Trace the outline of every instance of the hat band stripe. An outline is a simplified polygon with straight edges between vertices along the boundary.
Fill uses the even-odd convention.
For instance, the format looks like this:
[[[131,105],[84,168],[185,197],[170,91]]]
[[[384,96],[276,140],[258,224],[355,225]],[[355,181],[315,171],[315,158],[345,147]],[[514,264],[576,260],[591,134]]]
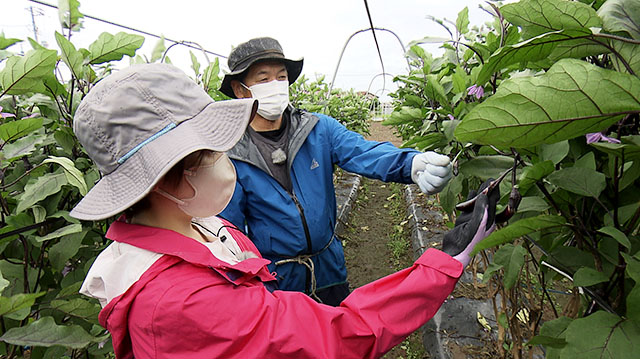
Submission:
[[[117,161],[118,164],[122,164],[129,158],[142,148],[142,147],[164,134],[176,127],[176,123],[171,123],[141,143],[136,146],[124,155],[119,159]]]

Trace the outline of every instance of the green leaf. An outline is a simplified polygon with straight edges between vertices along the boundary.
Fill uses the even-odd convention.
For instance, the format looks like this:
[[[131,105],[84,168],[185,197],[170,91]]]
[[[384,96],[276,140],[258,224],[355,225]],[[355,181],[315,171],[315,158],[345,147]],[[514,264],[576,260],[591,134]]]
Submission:
[[[465,7],[464,9],[459,12],[457,17],[456,24],[456,28],[460,34],[465,34],[469,32],[468,26],[469,24],[469,12],[468,7]]]
[[[528,39],[547,32],[559,30],[578,29],[587,29],[593,27],[601,27],[602,22],[594,10],[591,6],[576,2],[561,0],[523,0],[518,2],[505,5],[499,9],[506,20],[522,29],[522,38]]]
[[[637,76],[640,72],[640,46],[636,44],[632,44],[620,41],[615,41],[611,40],[611,45],[620,56],[614,55],[611,56],[611,60],[616,70],[620,72],[631,74],[629,69]]]
[[[542,161],[550,160],[555,165],[559,163],[566,157],[569,152],[570,147],[569,143],[566,139],[565,141],[561,141],[551,144],[544,144],[540,145],[540,156]]]
[[[45,92],[46,89],[43,84],[45,78],[53,73],[57,59],[57,52],[54,50],[45,50],[35,50],[29,51],[25,56],[13,56],[7,59],[5,66],[0,73],[0,85],[3,91],[0,95],[0,97],[5,94],[14,95],[18,95],[33,92]]]
[[[585,318],[579,318],[573,321],[568,327],[566,331],[566,337],[567,345],[562,352],[562,357],[570,358],[593,359],[628,359],[637,358],[638,348],[638,343],[640,343],[640,327],[637,322],[629,320],[624,320],[616,315],[602,311],[598,311]]]
[[[597,13],[603,21],[603,29],[611,33],[622,32],[626,33],[634,39],[640,40],[640,3],[636,0],[607,0],[600,8]]]
[[[456,204],[458,200],[458,196],[462,190],[462,176],[455,176],[447,185],[440,194],[440,204],[443,210],[447,213],[453,213]]]
[[[0,159],[12,160],[30,154],[35,150],[37,145],[43,143],[46,138],[45,136],[38,134],[35,133],[19,139],[13,143],[9,143],[4,146],[0,152]]]
[[[203,85],[206,92],[208,92],[213,89],[218,89],[220,84],[222,80],[219,75],[220,71],[219,64],[219,59],[216,57],[214,61],[207,66],[204,71],[202,81],[203,79]]]
[[[590,151],[583,156],[574,162],[574,167],[580,167],[590,169],[592,170],[596,170],[596,164],[595,157],[594,153]]]
[[[80,318],[98,324],[98,315],[101,309],[100,305],[90,302],[85,299],[75,298],[76,299],[64,300],[53,300],[51,303],[51,307],[68,315]]]
[[[518,207],[518,211],[520,213],[529,211],[536,212],[542,212],[548,209],[549,205],[543,198],[535,196],[530,196],[526,197],[523,197]]]
[[[78,10],[80,4],[78,0],[58,0],[58,14],[60,23],[63,28],[69,29],[73,31],[78,31],[82,26],[80,21],[83,17],[83,14]]]
[[[447,98],[443,87],[438,79],[436,75],[427,75],[427,80],[426,85],[424,88],[424,93],[428,98],[436,101],[444,108],[451,111],[451,105]]]
[[[601,151],[615,156],[620,158],[624,157],[625,161],[631,160],[640,159],[640,136],[625,136],[621,138],[622,144],[609,143],[605,142],[593,143],[590,145]]]
[[[606,186],[606,178],[604,174],[587,168],[575,167],[570,167],[561,169],[550,174],[547,178],[549,182],[567,191],[581,195],[597,198]]]
[[[70,224],[54,231],[44,236],[40,237],[36,237],[36,242],[42,242],[53,239],[72,234],[79,233],[82,231],[82,224]]]
[[[481,250],[494,247],[506,243],[510,242],[525,235],[539,231],[543,229],[565,226],[566,222],[563,217],[555,215],[541,215],[539,216],[523,219],[522,219],[492,233],[486,238],[477,244],[472,252],[472,256]]]
[[[609,227],[604,227],[598,230],[598,232],[605,234],[613,238],[619,243],[629,249],[631,248],[631,243],[625,234],[619,230],[617,228],[608,226]]]
[[[129,34],[122,32],[117,33],[115,36],[104,31],[98,38],[98,39],[89,46],[89,50],[91,54],[88,62],[91,64],[98,64],[111,61],[121,60],[125,55],[130,56],[134,56],[137,49],[141,47],[144,41],[144,37],[139,35]]]
[[[548,72],[541,76],[510,79],[502,83],[495,94],[472,109],[455,130],[455,135],[460,142],[473,142],[477,144],[490,144],[503,148],[513,147],[524,148],[544,143],[552,143],[604,130],[617,121],[625,114],[640,113],[640,78],[600,68],[580,60],[570,59],[563,59],[553,65]]]
[[[191,60],[191,67],[194,71],[196,79],[200,74],[200,64],[197,59],[197,58],[193,52],[191,51],[189,51],[190,56]]]
[[[79,249],[83,239],[85,237],[88,230],[82,230],[80,232],[63,236],[58,243],[54,244],[48,251],[48,257],[53,268],[59,271],[63,269],[69,259],[76,255]]]
[[[77,79],[83,79],[84,76],[83,65],[84,58],[81,52],[77,51],[75,47],[71,42],[58,32],[55,32],[55,37],[59,47],[61,51],[61,57],[63,61],[69,68],[73,76]]]
[[[552,161],[545,161],[543,162],[539,162],[532,166],[527,166],[522,172],[518,185],[520,189],[523,194],[525,192],[539,181],[556,170]]]
[[[42,127],[43,119],[42,117],[36,117],[32,118],[25,118],[18,120],[12,121],[8,121],[0,125],[0,137],[4,142],[13,141],[27,135],[32,132]]]
[[[587,287],[596,284],[608,281],[610,279],[605,274],[592,268],[584,267],[577,270],[573,277],[574,285],[578,287]]]
[[[527,253],[525,248],[519,245],[515,246],[511,244],[506,244],[499,248],[494,255],[493,260],[494,263],[501,265],[504,271],[504,285],[506,289],[512,288],[515,284],[519,276],[521,268],[524,264],[525,257]]]
[[[0,340],[10,344],[17,345],[42,346],[47,347],[55,345],[59,345],[76,349],[84,348],[96,340],[96,338],[89,334],[81,327],[77,325],[57,325],[52,317],[44,317],[25,326],[9,329],[5,334],[0,337]]]
[[[41,292],[33,294],[26,294],[22,293],[14,295],[11,297],[0,297],[0,316],[4,316],[13,313],[17,312],[25,308],[30,308],[34,304],[36,299],[46,294],[46,292]]]
[[[38,202],[55,193],[59,192],[63,185],[68,183],[66,175],[63,173],[48,173],[37,178],[36,181],[31,181],[25,185],[24,192],[18,199],[19,201],[16,209],[16,213],[19,213],[30,207]]]
[[[20,42],[24,41],[23,40],[15,38],[6,38],[3,33],[0,33],[0,50],[4,50],[16,43]]]
[[[551,339],[545,341],[545,343],[540,343],[547,347],[547,358],[560,358],[557,353],[558,349],[562,349],[566,344],[565,337],[566,329],[573,320],[567,317],[562,316],[558,318],[550,321],[544,322],[540,330],[540,336]],[[535,336],[532,340],[536,338]]]
[[[3,277],[1,271],[0,273],[0,292],[1,294],[8,285],[9,287],[10,282]]]
[[[635,322],[640,322],[640,284],[636,284],[634,288],[630,291],[626,298],[627,317],[630,319],[637,321]]]
[[[535,62],[549,58],[553,61],[569,57],[578,58],[610,52],[607,48],[592,41],[591,31],[587,29],[581,29],[579,30],[560,30],[542,34],[517,44],[503,47],[493,54],[489,59],[482,67],[476,81],[477,84],[482,85],[488,82],[491,76],[495,73],[511,65],[521,63]]]
[[[547,347],[558,348],[562,348],[566,345],[566,341],[564,339],[560,338],[549,337],[549,336],[538,335],[529,340],[526,344],[527,346],[540,345]]]
[[[46,210],[43,206],[35,205],[31,207],[31,208],[33,212],[34,222],[37,223],[43,222],[46,218]]]
[[[513,158],[507,156],[497,155],[492,156],[477,156],[467,162],[461,163],[459,169],[461,173],[468,177],[474,176],[484,181],[490,178],[495,178],[499,177],[501,173],[513,166]]]
[[[640,260],[637,259],[631,256],[626,253],[621,253],[621,254],[624,258],[626,262],[626,272],[630,278],[634,280],[636,284],[640,284]]]
[[[88,191],[84,178],[83,174],[76,168],[72,160],[68,158],[64,157],[49,156],[48,158],[43,161],[43,163],[54,163],[58,164],[62,167],[67,178],[68,183],[78,188],[82,196],[86,195]]]
[[[394,126],[399,124],[408,123],[417,120],[423,121],[424,117],[421,109],[410,107],[402,106],[399,111],[395,111],[390,115],[389,119],[383,121],[382,124],[386,126]]]
[[[161,37],[156,43],[152,52],[150,62],[153,63],[161,59],[164,54],[166,50],[165,41],[164,36],[161,36]]]

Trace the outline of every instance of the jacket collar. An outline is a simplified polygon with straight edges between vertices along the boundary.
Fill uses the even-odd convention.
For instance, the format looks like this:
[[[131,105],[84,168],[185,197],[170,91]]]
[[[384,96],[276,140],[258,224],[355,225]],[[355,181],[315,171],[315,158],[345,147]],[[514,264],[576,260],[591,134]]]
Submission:
[[[253,250],[260,258],[250,258],[233,265],[216,258],[205,245],[193,239],[171,230],[126,223],[122,217],[109,226],[106,237],[117,242],[126,243],[136,247],[158,253],[174,256],[192,264],[211,268],[219,272],[232,282],[238,284],[240,278],[257,275],[263,280],[274,280],[265,268],[270,261],[260,257],[259,253],[244,235],[238,231],[229,231],[242,250]]]
[[[288,115],[290,119],[289,140],[288,152],[287,154],[288,164],[289,168],[295,156],[311,131],[319,121],[318,117],[311,113],[295,108],[290,104],[285,111],[285,116]],[[246,130],[239,142],[230,150],[226,154],[232,159],[249,163],[261,169],[267,173],[270,173],[268,166],[249,134]]]

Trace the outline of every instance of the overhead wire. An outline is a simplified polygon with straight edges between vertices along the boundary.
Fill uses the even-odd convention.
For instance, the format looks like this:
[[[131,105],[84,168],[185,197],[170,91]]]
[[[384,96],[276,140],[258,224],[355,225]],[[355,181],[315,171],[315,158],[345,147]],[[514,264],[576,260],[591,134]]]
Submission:
[[[378,41],[376,35],[370,12],[367,0],[364,0],[364,2],[371,29],[376,46],[379,57],[381,64],[382,69],[382,73],[386,73],[385,69],[384,64],[382,57],[381,52]],[[384,76],[383,77],[383,90],[386,89],[386,80]]]
[[[175,40],[159,35],[149,32],[113,22],[108,20],[103,19],[83,13],[84,17],[104,23],[125,29],[139,33],[159,39],[163,39],[170,42],[187,47],[203,51],[205,53],[211,54],[218,57],[224,58],[226,59],[228,57],[221,54],[210,51],[198,46],[190,45],[194,43],[190,41],[185,41]],[[46,3],[42,1],[36,0],[28,0],[31,2],[52,8],[58,9],[58,6]]]

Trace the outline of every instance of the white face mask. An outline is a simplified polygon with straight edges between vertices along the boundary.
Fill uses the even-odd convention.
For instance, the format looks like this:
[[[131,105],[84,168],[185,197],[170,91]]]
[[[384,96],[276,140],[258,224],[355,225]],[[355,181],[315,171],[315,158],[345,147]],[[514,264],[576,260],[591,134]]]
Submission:
[[[188,215],[198,218],[204,218],[216,215],[223,211],[232,198],[235,189],[236,177],[235,168],[226,154],[222,154],[214,163],[198,167],[197,169],[189,169],[184,171],[184,177],[187,182],[194,190],[194,194],[191,198],[179,199],[168,193],[158,188],[155,189],[156,192],[176,203],[181,210]]]
[[[289,83],[287,80],[281,81],[274,80],[269,82],[257,84],[249,87],[241,83],[242,86],[251,91],[252,97],[258,100],[258,108],[257,113],[264,118],[270,121],[276,121],[282,114],[288,105],[289,103]]]

